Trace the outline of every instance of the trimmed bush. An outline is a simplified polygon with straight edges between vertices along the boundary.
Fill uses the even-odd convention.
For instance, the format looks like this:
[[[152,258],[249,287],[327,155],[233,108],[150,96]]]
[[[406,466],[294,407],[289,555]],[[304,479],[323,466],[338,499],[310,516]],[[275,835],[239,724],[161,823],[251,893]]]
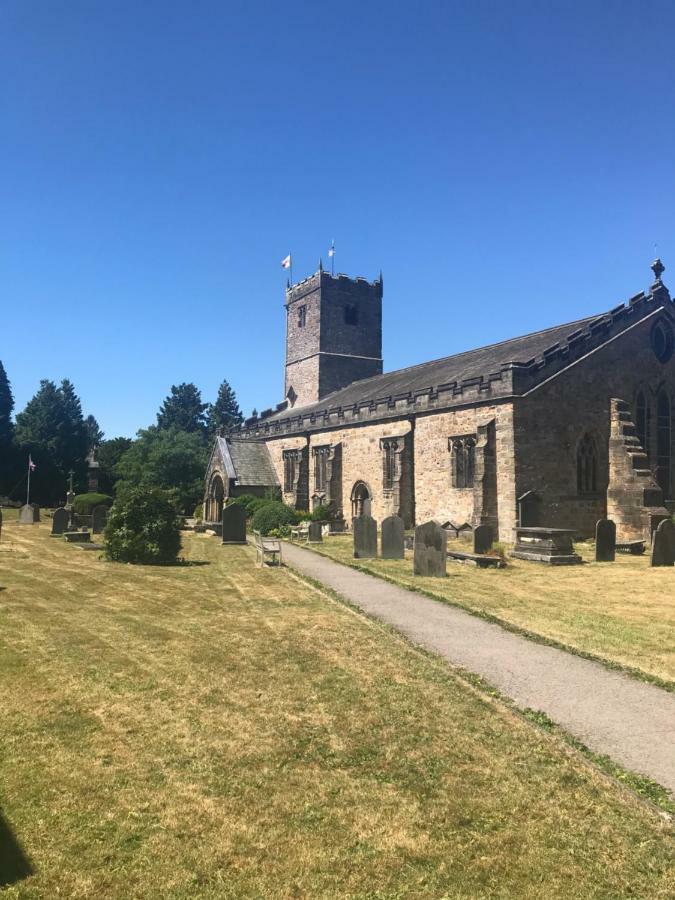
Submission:
[[[313,521],[327,521],[332,518],[332,511],[330,505],[321,505],[316,507],[311,514],[310,519]]]
[[[253,516],[251,526],[253,530],[260,531],[262,535],[267,535],[273,530],[278,529],[285,525],[295,524],[296,520],[296,513],[293,509],[279,501],[267,501],[263,506],[259,507]]]
[[[152,488],[136,488],[125,492],[124,496],[116,500],[109,514],[104,534],[105,540],[105,555],[109,560],[133,563],[155,564],[176,562],[180,548],[180,521],[175,505],[165,491]]]
[[[201,521],[203,518],[203,503],[199,503],[195,508],[193,514],[193,518],[197,519]]]
[[[73,507],[76,514],[86,516],[91,515],[94,507],[101,505],[110,508],[113,503],[113,498],[106,494],[91,492],[76,495],[73,502]]]

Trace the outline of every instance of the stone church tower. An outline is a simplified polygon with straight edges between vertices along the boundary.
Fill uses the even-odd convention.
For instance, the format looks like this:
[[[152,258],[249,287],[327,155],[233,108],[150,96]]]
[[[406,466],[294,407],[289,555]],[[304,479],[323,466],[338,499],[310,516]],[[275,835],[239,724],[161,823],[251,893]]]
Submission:
[[[320,267],[317,273],[287,289],[285,306],[287,312],[285,386],[284,396],[290,407],[304,407],[353,382],[382,373],[382,275],[374,282],[342,275],[333,276]]]

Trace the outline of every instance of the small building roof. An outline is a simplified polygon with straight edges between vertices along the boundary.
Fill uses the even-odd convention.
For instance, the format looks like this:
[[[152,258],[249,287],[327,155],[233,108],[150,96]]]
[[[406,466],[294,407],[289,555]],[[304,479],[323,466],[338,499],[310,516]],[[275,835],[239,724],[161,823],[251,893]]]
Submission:
[[[238,486],[276,487],[279,482],[267,446],[258,441],[226,437],[217,437],[217,444],[228,478],[234,479]]]

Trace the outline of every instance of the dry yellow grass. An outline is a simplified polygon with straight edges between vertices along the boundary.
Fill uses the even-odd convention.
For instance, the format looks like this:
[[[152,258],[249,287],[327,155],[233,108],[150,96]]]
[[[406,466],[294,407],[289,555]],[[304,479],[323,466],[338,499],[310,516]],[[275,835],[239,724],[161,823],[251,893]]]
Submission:
[[[415,651],[394,635],[307,587],[285,571],[256,569],[249,548],[223,547],[207,536],[186,535],[184,552],[193,565],[167,568],[136,567],[107,563],[49,536],[49,524],[36,527],[7,526],[0,544],[0,808],[35,873],[4,888],[9,897],[313,898],[328,897],[671,897],[674,889],[672,833],[658,819],[536,730],[472,692],[441,663]],[[4,872],[12,861],[0,852]]]
[[[649,556],[617,555],[616,563],[595,563],[592,548],[585,544],[577,545],[586,565],[554,568],[542,564],[510,559],[507,569],[478,569],[471,565],[448,561],[447,579],[420,578],[412,576],[412,553],[403,561],[353,559],[351,536],[338,536],[312,548],[337,560],[390,578],[405,586],[415,587],[473,611],[495,616],[504,621],[583,651],[644,672],[670,682],[675,682],[675,569],[649,567]]]

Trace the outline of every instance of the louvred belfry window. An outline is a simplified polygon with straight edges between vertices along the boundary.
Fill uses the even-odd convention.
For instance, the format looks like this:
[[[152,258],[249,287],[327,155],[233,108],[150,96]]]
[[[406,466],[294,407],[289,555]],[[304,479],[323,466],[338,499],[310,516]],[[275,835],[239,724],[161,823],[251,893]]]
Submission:
[[[475,459],[475,450],[476,440],[475,435],[467,435],[449,439],[449,448],[451,452],[451,474],[453,487],[460,489],[473,487],[474,483]]]

